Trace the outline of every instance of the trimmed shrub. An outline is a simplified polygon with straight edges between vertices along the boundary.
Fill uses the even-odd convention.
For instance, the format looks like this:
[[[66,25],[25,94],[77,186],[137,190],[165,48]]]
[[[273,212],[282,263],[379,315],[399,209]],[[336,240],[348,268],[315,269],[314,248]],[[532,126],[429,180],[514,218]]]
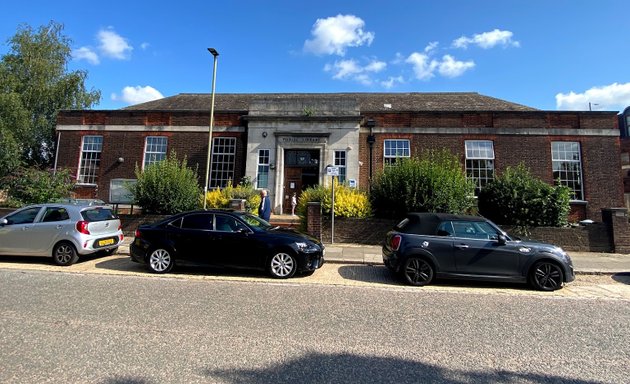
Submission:
[[[18,168],[9,175],[2,179],[2,184],[7,193],[8,197],[6,203],[9,207],[20,207],[27,204],[34,204],[50,202],[66,197],[70,196],[74,182],[69,170],[60,170],[55,173],[48,171],[35,168]]]
[[[245,206],[247,211],[254,213],[257,213],[257,211],[260,201],[259,191],[254,188],[253,185],[248,178],[244,178],[242,182],[235,187],[232,187],[231,182],[228,182],[228,186],[222,189],[217,188],[206,193],[206,206],[209,208],[230,208],[230,200],[235,199],[239,199],[246,200]]]
[[[480,192],[478,198],[478,206],[480,214],[498,224],[511,225],[522,228],[545,226],[559,227],[568,225],[568,216],[570,209],[570,189],[564,186],[553,186],[531,175],[530,171],[522,164],[515,167],[509,167],[493,181],[487,184]]]
[[[371,199],[376,215],[380,217],[393,218],[404,216],[407,212],[425,212],[468,213],[473,206],[474,183],[467,179],[457,156],[446,150],[431,150],[423,152],[418,158],[397,159],[396,165],[388,167],[376,176],[372,184],[371,193]]]
[[[364,192],[354,188],[351,188],[344,184],[339,184],[335,179],[335,217],[360,218],[365,218],[371,216],[372,210],[368,195]],[[307,202],[321,202],[322,206],[322,213],[330,216],[332,207],[332,187],[324,187],[319,185],[315,187],[308,188],[301,193],[298,199],[298,204],[296,208],[296,213],[303,218],[306,216],[307,206]]]
[[[180,163],[177,159],[175,152],[171,152],[167,159],[151,164],[142,171],[136,163],[135,172],[138,182],[131,188],[137,204],[142,206],[144,213],[168,215],[199,208],[202,194],[198,183],[197,172],[187,167],[187,161],[185,157]]]

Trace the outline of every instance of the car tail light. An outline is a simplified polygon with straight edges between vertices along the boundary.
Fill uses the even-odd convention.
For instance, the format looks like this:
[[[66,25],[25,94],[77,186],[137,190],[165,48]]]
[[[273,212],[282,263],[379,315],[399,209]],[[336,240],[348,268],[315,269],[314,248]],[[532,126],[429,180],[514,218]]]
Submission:
[[[76,227],[77,231],[83,234],[89,235],[90,233],[88,229],[88,226],[89,222],[85,221],[79,221],[76,223]]]
[[[400,235],[394,235],[390,240],[390,246],[392,249],[392,250],[396,251],[399,249],[401,242],[402,239]]]
[[[141,236],[141,232],[137,229],[136,228],[134,235],[136,238],[140,238]]]

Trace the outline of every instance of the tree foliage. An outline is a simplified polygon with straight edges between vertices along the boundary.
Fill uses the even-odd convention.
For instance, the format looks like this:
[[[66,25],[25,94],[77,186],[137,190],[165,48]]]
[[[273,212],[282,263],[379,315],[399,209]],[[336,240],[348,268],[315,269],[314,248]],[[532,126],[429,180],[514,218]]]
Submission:
[[[55,201],[61,198],[69,197],[73,186],[72,177],[69,170],[61,170],[55,173],[34,168],[26,168],[20,167],[12,172],[11,176],[6,177],[3,182],[3,188],[8,192],[8,198],[7,205],[14,207],[19,207],[26,204],[35,204]]]
[[[520,164],[516,167],[509,167],[481,190],[478,199],[479,213],[498,224],[511,225],[523,228],[543,226],[563,226],[567,224],[570,207],[570,189],[564,186],[554,186],[534,177],[524,165]]]
[[[9,51],[0,58],[0,144],[4,153],[6,147],[11,154],[0,155],[0,177],[5,176],[1,173],[14,167],[16,162],[29,166],[47,167],[51,165],[54,158],[56,116],[60,109],[87,109],[100,100],[100,91],[86,89],[85,84],[87,72],[82,70],[68,71],[67,65],[71,57],[70,39],[63,34],[63,25],[52,21],[47,25],[34,29],[27,25],[20,25],[15,35],[8,40]]]
[[[372,210],[368,195],[362,191],[348,186],[344,184],[339,184],[335,179],[335,217],[360,218],[365,218],[371,216]],[[308,202],[321,202],[322,206],[322,213],[325,215],[330,215],[332,210],[332,186],[326,187],[319,185],[308,188],[301,192],[296,209],[297,214],[303,218],[306,218],[307,208]]]
[[[198,183],[196,171],[188,168],[186,157],[180,163],[175,152],[171,152],[167,159],[148,165],[143,172],[137,164],[135,168],[137,183],[131,188],[136,201],[142,208],[145,213],[164,214],[173,214],[198,208],[200,204],[202,194]]]
[[[371,199],[376,215],[382,217],[399,217],[404,215],[408,212],[429,212],[466,213],[473,205],[472,196],[474,192],[474,183],[467,179],[457,156],[446,150],[432,150],[421,153],[418,158],[399,159],[394,166],[388,167],[376,176],[371,187]]]

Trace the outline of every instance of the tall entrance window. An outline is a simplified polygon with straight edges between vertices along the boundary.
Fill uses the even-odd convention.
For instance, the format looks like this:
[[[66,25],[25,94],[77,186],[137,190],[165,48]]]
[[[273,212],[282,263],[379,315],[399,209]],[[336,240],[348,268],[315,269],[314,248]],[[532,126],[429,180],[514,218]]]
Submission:
[[[335,151],[334,154],[334,166],[339,168],[339,174],[338,179],[339,183],[344,183],[346,180],[346,151]]]
[[[473,180],[475,184],[475,196],[488,183],[494,180],[494,162],[495,156],[492,141],[478,140],[470,140],[465,141],[466,161],[466,174],[467,178]]]
[[[268,188],[268,180],[270,165],[270,149],[262,149],[258,151],[257,183],[257,188]]]
[[[234,178],[234,174],[236,150],[236,138],[230,137],[215,137],[213,139],[210,188],[215,188],[216,187],[225,188]]]
[[[143,169],[152,164],[161,161],[165,159],[167,150],[168,138],[164,136],[150,136],[146,138],[145,145],[144,160]]]
[[[571,190],[572,194],[571,198],[575,200],[584,200],[583,194],[582,173],[580,142],[566,142],[551,142],[553,176],[554,180],[557,184],[566,186]]]
[[[78,176],[78,183],[85,184],[96,184],[98,177],[98,172],[100,168],[100,163],[102,148],[103,136],[84,136],[82,146]]]
[[[394,165],[398,159],[403,158],[410,158],[410,141],[405,139],[385,139],[384,142],[384,163],[385,167]]]

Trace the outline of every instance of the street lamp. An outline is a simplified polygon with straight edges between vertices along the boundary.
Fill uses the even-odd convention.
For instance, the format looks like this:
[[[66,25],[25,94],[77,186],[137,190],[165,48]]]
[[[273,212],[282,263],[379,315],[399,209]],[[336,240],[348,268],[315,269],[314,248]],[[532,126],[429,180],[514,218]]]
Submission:
[[[211,100],[210,121],[208,135],[208,149],[206,169],[206,173],[204,189],[204,201],[203,208],[206,209],[207,203],[207,193],[210,181],[210,168],[212,149],[212,136],[214,121],[215,90],[216,71],[217,65],[217,58],[220,54],[213,48],[206,48],[213,56],[213,68],[212,87]]]

